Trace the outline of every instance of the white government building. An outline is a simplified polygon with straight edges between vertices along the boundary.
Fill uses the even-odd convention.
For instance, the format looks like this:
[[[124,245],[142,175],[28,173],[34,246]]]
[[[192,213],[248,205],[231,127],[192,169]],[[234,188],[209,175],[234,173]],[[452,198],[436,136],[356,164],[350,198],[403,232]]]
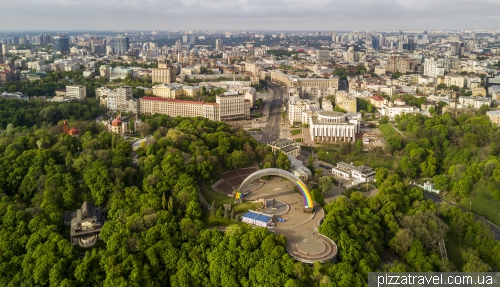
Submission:
[[[361,114],[345,113],[330,111],[321,111],[316,114],[309,115],[309,122],[311,140],[316,141],[355,141],[357,132],[359,134],[361,119]]]

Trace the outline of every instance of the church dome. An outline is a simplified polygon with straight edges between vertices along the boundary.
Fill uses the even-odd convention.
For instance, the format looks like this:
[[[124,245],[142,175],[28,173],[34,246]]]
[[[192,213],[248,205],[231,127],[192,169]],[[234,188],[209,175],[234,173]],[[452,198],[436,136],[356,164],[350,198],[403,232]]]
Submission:
[[[120,117],[115,118],[112,122],[112,126],[120,126],[122,125],[122,121]]]

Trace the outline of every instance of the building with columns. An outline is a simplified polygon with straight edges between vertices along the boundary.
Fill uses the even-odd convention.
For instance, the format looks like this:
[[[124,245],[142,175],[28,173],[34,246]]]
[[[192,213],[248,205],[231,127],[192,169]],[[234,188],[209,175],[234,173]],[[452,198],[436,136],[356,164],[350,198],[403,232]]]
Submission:
[[[361,114],[346,114],[338,112],[328,111],[323,111],[315,115],[310,115],[309,120],[311,140],[314,141],[331,141],[338,142],[343,141],[345,142],[349,141],[354,142],[356,138],[356,134],[359,133],[361,120]]]

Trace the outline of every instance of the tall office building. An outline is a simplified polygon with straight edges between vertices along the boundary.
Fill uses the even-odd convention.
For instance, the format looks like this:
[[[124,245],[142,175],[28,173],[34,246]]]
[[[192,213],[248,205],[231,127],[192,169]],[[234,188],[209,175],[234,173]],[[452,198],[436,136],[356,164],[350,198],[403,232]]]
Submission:
[[[175,53],[179,53],[182,52],[182,44],[180,40],[177,40],[175,44],[174,51]]]
[[[121,56],[125,54],[129,49],[129,38],[122,35],[117,35],[119,36],[114,37],[113,42],[113,47],[114,55],[119,56]]]
[[[190,38],[190,44],[195,44],[195,35],[191,35]]]
[[[54,52],[69,53],[70,49],[69,48],[69,38],[65,36],[61,35],[60,35],[53,37],[53,46]]]
[[[222,40],[220,39],[216,39],[216,48],[215,46],[216,51],[220,51],[222,47]]]
[[[187,35],[183,35],[183,43],[187,43],[188,41],[188,36]]]
[[[3,53],[2,46],[4,45],[0,45],[0,64],[4,63],[3,62]]]
[[[52,43],[52,37],[48,34],[44,34],[43,37],[43,45],[48,45]]]

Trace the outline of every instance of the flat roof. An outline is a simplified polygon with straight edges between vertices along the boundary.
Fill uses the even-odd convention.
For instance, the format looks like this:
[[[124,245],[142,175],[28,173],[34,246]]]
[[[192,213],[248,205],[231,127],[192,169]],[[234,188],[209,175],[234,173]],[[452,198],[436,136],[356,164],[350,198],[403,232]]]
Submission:
[[[251,211],[249,211],[243,215],[243,217],[250,218],[254,219],[255,218],[259,215],[258,214]]]
[[[264,222],[268,222],[271,218],[272,217],[263,214],[254,212],[253,211],[249,211],[243,215],[243,218],[248,218],[253,219],[257,221]]]
[[[178,103],[182,103],[200,105],[204,103],[204,102],[197,101],[179,100],[165,98],[155,97],[143,97],[142,100],[159,101],[169,102]]]

